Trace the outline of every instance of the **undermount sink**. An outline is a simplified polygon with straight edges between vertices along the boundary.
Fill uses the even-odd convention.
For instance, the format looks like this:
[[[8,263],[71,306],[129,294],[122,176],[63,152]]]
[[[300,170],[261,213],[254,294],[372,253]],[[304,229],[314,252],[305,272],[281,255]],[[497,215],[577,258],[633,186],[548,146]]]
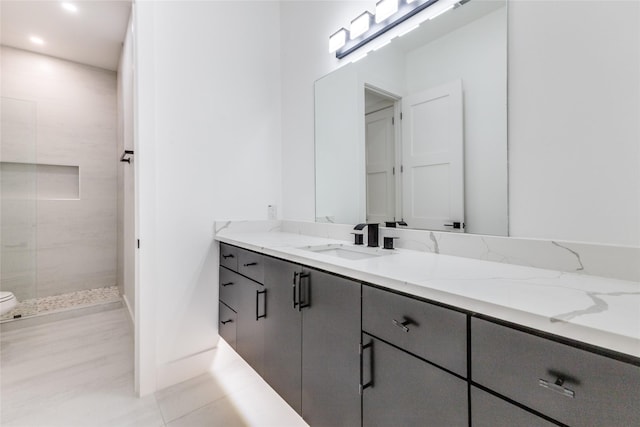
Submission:
[[[392,254],[392,251],[376,248],[361,246],[357,246],[345,244],[324,244],[326,245],[308,246],[299,248],[305,250],[312,252],[344,259],[353,260],[359,260],[373,258]]]

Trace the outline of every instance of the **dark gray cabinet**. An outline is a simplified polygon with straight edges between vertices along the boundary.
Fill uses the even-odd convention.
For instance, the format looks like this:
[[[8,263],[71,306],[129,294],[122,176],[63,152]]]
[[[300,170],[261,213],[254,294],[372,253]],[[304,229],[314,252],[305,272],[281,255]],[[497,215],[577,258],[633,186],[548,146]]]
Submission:
[[[261,374],[263,370],[264,336],[264,314],[266,310],[265,298],[266,296],[263,285],[241,276],[238,276],[238,302],[236,336],[236,350],[257,372]]]
[[[298,413],[302,413],[301,395],[302,337],[302,314],[297,305],[297,283],[293,282],[303,270],[300,266],[274,258],[266,257],[265,262],[265,280],[267,316],[264,320],[264,368],[263,377],[280,396]]]
[[[474,426],[546,427],[560,423],[571,426],[640,426],[640,369],[638,361],[582,345],[576,348],[569,342],[544,334],[486,319],[481,315],[449,308],[338,276],[222,243],[220,249],[219,334],[312,426]]]
[[[219,294],[219,334],[257,371],[261,373],[263,369],[264,337],[264,323],[266,307],[266,292],[262,284],[240,274],[240,269],[244,274],[258,278],[262,275],[263,256],[246,250],[225,244],[220,244]]]
[[[359,366],[358,346],[360,341],[360,284],[356,282],[273,258],[265,258],[265,281],[267,314],[264,324],[264,379],[312,426],[345,426],[360,425]]]
[[[472,381],[538,412],[570,426],[640,426],[640,367],[558,342],[478,318],[472,318],[471,329]]]
[[[362,294],[363,315],[362,322],[362,330],[446,369],[450,370],[463,377],[467,377],[467,314],[446,308],[370,286],[364,286]]]
[[[300,301],[302,313],[302,415],[306,422],[313,426],[337,427],[342,426],[360,426],[361,420],[359,385],[359,365],[360,321],[361,315],[360,306],[361,284],[357,282],[315,270],[305,269],[299,279],[299,286],[301,293]]]
[[[468,426],[467,382],[367,334],[363,334],[363,381],[365,385],[362,398],[363,426],[404,426],[440,426],[445,427]]]

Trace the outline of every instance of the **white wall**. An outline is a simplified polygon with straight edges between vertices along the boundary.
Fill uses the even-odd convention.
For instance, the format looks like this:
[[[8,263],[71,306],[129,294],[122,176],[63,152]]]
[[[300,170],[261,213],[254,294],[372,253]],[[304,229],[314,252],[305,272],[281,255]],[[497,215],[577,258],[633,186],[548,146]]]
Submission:
[[[278,2],[138,2],[135,13],[136,39],[137,157],[140,233],[138,301],[144,301],[135,305],[140,379],[139,390],[144,394],[202,372],[206,367],[206,356],[217,342],[217,291],[218,287],[217,248],[213,241],[213,219],[267,219],[267,204],[281,205],[280,30],[280,11]]]
[[[537,1],[516,1],[510,7],[509,91],[510,228],[513,236],[548,238],[639,246],[640,239],[640,3],[636,1]]]
[[[639,2],[588,1],[538,1],[516,0],[509,2],[509,204],[510,236],[544,238],[636,246],[640,244],[640,166],[638,117],[640,113],[639,98]],[[340,65],[327,50],[328,36],[366,8],[373,10],[375,2],[320,2],[283,2],[281,15],[283,95],[282,117],[283,153],[283,212],[286,219],[314,220],[313,137],[313,82]]]
[[[36,242],[35,263],[37,280],[35,293],[24,294],[20,288],[14,289],[5,281],[2,289],[11,290],[21,299],[46,296],[116,285],[116,156],[117,136],[116,73],[43,55],[3,46],[1,51],[2,63],[2,98],[34,105],[35,156],[27,161],[47,165],[71,166],[80,173],[64,177],[61,196],[48,196],[42,194],[48,184],[53,184],[51,175],[39,183],[34,221]],[[14,143],[19,150],[24,140],[11,138],[9,127],[3,127],[3,140],[2,161],[8,162],[25,161],[20,154],[9,149]],[[21,241],[13,242],[5,241],[7,246],[22,245]],[[3,123],[8,125],[5,119],[9,111],[3,111]],[[8,225],[4,217],[3,228]]]

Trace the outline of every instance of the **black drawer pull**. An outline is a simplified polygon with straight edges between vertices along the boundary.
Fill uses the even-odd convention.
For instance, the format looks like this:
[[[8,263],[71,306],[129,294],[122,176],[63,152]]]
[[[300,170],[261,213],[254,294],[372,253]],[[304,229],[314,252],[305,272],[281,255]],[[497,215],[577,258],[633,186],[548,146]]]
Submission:
[[[223,255],[225,254],[222,255],[223,259],[234,258],[234,255],[232,254]]]
[[[542,387],[550,390],[569,398],[575,398],[575,392],[567,388],[563,387],[564,380],[560,377],[553,383],[543,379],[539,379],[538,384]]]
[[[259,264],[256,262],[252,262],[250,263],[245,263],[244,266],[245,267],[253,266]]]
[[[228,323],[233,323],[233,320],[232,319],[228,319],[230,320],[222,321],[221,322],[222,325],[226,325]]]
[[[222,286],[224,287],[229,286],[234,284],[234,282],[229,282],[227,283],[223,283]]]
[[[408,327],[406,326],[413,323],[410,319],[404,318],[405,320],[401,322],[395,319],[392,319],[392,323],[396,326],[400,328],[406,333],[408,333],[410,331]]]

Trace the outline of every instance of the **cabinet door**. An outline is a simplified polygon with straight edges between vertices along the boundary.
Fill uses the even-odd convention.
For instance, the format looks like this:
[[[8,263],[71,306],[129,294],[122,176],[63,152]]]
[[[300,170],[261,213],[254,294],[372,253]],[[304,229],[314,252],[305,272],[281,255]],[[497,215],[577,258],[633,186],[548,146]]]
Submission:
[[[359,350],[361,323],[361,312],[360,308],[361,288],[360,283],[317,271],[305,269],[300,285],[303,318],[302,323],[302,415],[306,422],[314,427],[323,426],[359,426],[361,422],[361,410],[359,390]]]
[[[362,400],[363,426],[367,427],[374,426],[440,426],[445,427],[468,426],[468,402],[466,381],[368,335],[363,333],[363,342],[365,346],[363,353],[363,382],[370,385],[365,387]]]
[[[302,349],[301,345],[302,335],[302,315],[295,303],[297,299],[297,282],[301,267],[288,262],[273,258],[265,257],[265,273],[266,305],[268,309],[268,314],[264,321],[265,346],[264,351],[264,378],[270,385],[292,408],[301,414],[301,377]]]
[[[249,279],[238,275],[237,279],[238,301],[237,321],[236,330],[236,350],[260,375],[263,371],[264,329],[265,300],[266,294],[263,286]]]

